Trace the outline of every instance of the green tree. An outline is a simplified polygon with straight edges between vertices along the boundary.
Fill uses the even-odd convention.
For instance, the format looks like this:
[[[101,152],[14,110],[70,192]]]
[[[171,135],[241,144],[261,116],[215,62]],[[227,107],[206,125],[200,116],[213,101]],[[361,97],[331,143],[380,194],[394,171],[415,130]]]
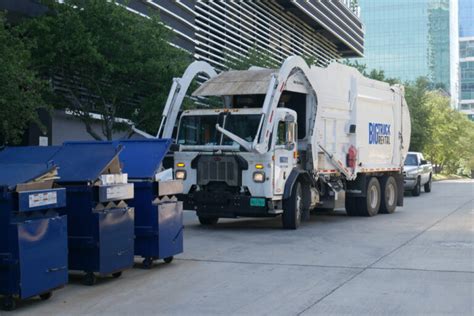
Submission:
[[[424,102],[426,109],[426,124],[427,134],[424,140],[422,150],[426,155],[437,167],[437,169],[449,174],[456,173],[463,174],[461,173],[469,174],[468,170],[471,166],[471,160],[474,155],[474,123],[468,120],[466,116],[451,108],[450,103],[450,98],[437,91],[430,91],[425,93]]]
[[[181,73],[190,61],[190,56],[183,51],[170,45],[170,32],[160,21],[156,14],[147,19],[131,12],[115,1],[95,0],[65,0],[63,4],[51,0],[46,3],[50,9],[48,14],[26,21],[22,27],[24,35],[37,43],[32,52],[36,68],[44,75],[54,79],[55,96],[60,98],[50,100],[55,106],[73,111],[83,122],[90,135],[97,139],[112,139],[114,131],[131,128],[128,124],[120,123],[117,118],[130,119],[138,127],[152,133],[156,132],[162,109],[174,76]],[[89,113],[101,114],[102,135],[94,132],[91,126],[93,120]]]
[[[410,111],[411,123],[411,133],[410,150],[422,152],[425,146],[426,141],[428,140],[432,131],[432,127],[428,123],[430,112],[426,105],[426,101],[429,84],[429,82],[426,78],[420,77],[413,84],[407,83],[405,85],[405,98]]]
[[[21,39],[11,27],[7,25],[4,15],[0,13],[0,119],[0,145],[11,144],[16,144],[20,142],[24,131],[30,123],[35,122],[40,126],[38,116],[38,109],[47,108],[41,97],[41,93],[46,87],[45,82],[36,77],[36,73],[30,69],[30,59],[29,44]]]

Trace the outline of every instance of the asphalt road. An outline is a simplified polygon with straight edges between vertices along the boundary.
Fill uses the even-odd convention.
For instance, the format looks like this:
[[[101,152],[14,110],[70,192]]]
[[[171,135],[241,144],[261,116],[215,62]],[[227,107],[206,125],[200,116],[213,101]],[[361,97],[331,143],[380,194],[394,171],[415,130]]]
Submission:
[[[40,315],[107,314],[203,315],[222,314],[254,315],[373,314],[413,315],[418,314],[447,314],[474,315],[474,182],[462,181],[447,181],[434,184],[432,193],[422,193],[420,197],[406,197],[405,206],[393,214],[366,218],[347,217],[342,209],[327,215],[315,214],[296,231],[281,230],[279,219],[252,219],[226,220],[211,228],[200,227],[193,213],[186,213],[185,252],[169,265],[158,263],[150,270],[132,269],[116,280],[103,279],[94,287],[82,286],[78,277],[73,277],[69,286],[54,293],[53,298],[47,302],[32,300],[19,304],[17,311],[8,314]]]

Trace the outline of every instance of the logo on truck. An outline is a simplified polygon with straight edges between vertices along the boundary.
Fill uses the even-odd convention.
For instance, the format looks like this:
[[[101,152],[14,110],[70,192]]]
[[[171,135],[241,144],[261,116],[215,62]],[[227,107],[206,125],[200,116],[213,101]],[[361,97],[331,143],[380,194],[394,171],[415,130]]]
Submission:
[[[390,144],[390,137],[391,133],[390,128],[390,124],[376,123],[369,123],[369,144]]]

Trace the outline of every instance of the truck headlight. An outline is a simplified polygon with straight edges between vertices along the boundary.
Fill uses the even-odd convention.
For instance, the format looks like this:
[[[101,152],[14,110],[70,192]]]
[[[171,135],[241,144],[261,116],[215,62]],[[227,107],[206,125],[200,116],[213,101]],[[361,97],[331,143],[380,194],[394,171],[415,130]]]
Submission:
[[[177,170],[175,173],[175,179],[180,180],[185,180],[186,178],[186,171],[184,170]]]
[[[257,171],[253,173],[253,181],[259,183],[261,183],[265,181],[265,173],[263,172]]]

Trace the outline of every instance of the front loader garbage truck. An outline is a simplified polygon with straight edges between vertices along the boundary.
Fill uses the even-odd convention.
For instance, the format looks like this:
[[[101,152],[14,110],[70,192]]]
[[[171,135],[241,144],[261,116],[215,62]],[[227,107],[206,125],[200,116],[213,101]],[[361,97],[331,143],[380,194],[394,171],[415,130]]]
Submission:
[[[172,138],[176,142],[173,166],[175,177],[184,181],[184,193],[181,197],[185,209],[196,211],[200,224],[213,225],[221,218],[281,216],[283,228],[296,229],[313,208],[331,209],[341,190],[345,191],[345,206],[348,216],[373,216],[379,213],[394,213],[396,206],[403,206],[403,163],[409,147],[410,135],[410,118],[403,87],[365,78],[356,69],[335,62],[324,68],[309,65],[297,55],[286,59],[280,69],[251,68],[245,71],[226,71],[218,74],[209,64],[199,61],[190,65],[183,76],[175,79],[166,104],[157,137]],[[218,108],[183,110],[181,106],[191,82],[196,75],[209,77],[193,94],[199,100],[222,100],[222,106]]]

